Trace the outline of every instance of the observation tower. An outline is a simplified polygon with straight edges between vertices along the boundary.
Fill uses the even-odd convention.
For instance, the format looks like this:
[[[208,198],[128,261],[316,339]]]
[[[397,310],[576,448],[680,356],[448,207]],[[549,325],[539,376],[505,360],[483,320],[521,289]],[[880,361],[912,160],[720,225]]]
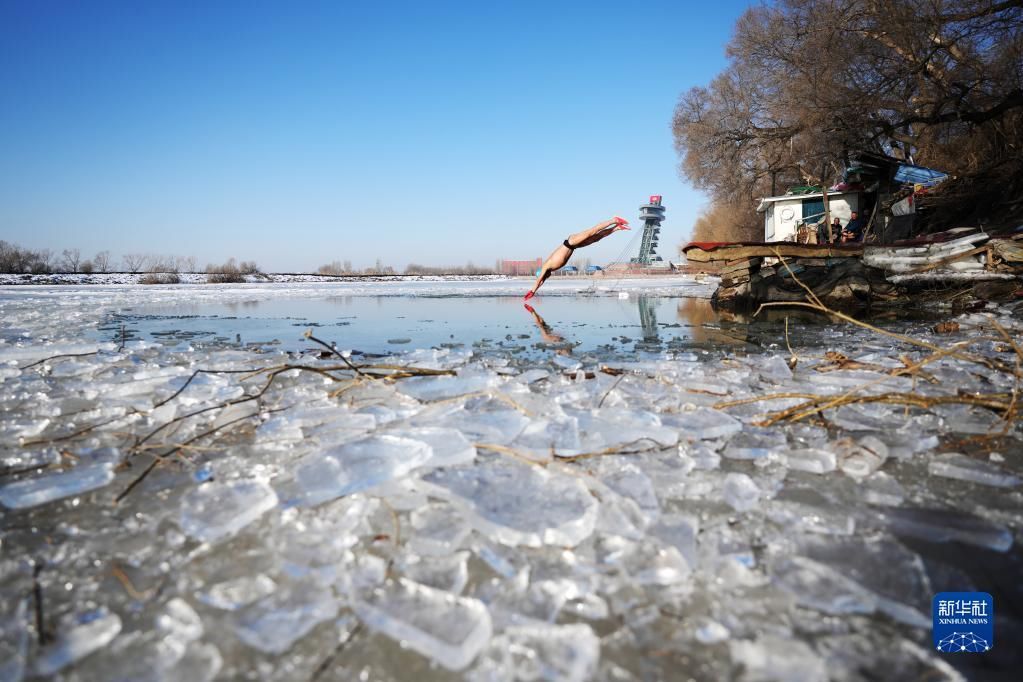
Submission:
[[[662,195],[651,195],[648,204],[640,206],[640,219],[644,221],[644,229],[638,257],[630,259],[630,264],[642,267],[665,267],[662,258],[655,253],[658,244],[661,225],[665,215],[665,207],[661,204]]]

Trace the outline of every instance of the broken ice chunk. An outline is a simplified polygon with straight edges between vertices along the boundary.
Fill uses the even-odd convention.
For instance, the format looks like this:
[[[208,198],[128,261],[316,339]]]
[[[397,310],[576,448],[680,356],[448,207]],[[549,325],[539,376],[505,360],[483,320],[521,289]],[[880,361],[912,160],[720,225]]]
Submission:
[[[456,596],[403,578],[376,591],[369,600],[356,602],[353,607],[360,619],[370,628],[386,635],[450,670],[461,670],[470,664],[491,638],[491,620],[486,606],[479,600]]]
[[[401,571],[408,578],[418,583],[454,594],[460,594],[467,583],[468,577],[467,561],[470,555],[469,551],[458,551],[445,556],[433,557],[412,557],[401,564]]]
[[[536,419],[529,422],[513,442],[513,447],[529,452],[532,459],[539,461],[549,461],[552,450],[562,454],[578,454],[580,445],[580,437],[577,418],[572,417],[564,417],[556,419]]]
[[[803,448],[789,451],[785,455],[785,461],[788,468],[811,473],[821,474],[833,471],[836,467],[837,458],[834,452],[817,448]]]
[[[808,645],[798,640],[771,634],[758,637],[755,641],[743,640],[729,642],[732,661],[745,667],[744,680],[756,681],[777,680],[808,682],[828,680],[827,668],[823,659],[816,654]]]
[[[846,474],[854,478],[863,478],[878,470],[884,463],[889,455],[887,445],[874,436],[866,436],[858,442],[854,442],[850,439],[845,439],[837,443],[838,448],[839,468]]]
[[[0,607],[0,682],[17,682],[23,678],[27,661],[29,628],[27,619],[28,603],[26,599],[7,599]]]
[[[165,682],[208,682],[216,678],[223,664],[222,656],[214,645],[195,642],[188,644],[183,656],[173,669],[166,671],[162,671],[161,679]]]
[[[413,469],[427,462],[432,454],[432,448],[422,441],[387,435],[370,437],[341,445],[313,455],[302,461],[296,473],[297,482],[302,491],[300,496],[305,505],[314,506],[339,497],[361,491],[405,475]]]
[[[607,407],[574,413],[577,418],[582,450],[591,451],[618,445],[636,444],[639,448],[656,444],[665,447],[675,446],[679,439],[679,433],[677,429],[664,426],[657,415],[647,411]]]
[[[263,481],[253,480],[237,480],[228,482],[213,481],[201,485],[182,498],[180,517],[180,526],[185,533],[202,542],[214,542],[234,535],[277,505],[278,498],[273,489]]]
[[[411,523],[415,531],[408,541],[411,548],[420,554],[439,556],[447,555],[458,548],[470,531],[470,525],[452,505],[444,503],[430,505],[411,513]]]
[[[727,438],[742,430],[742,423],[724,412],[706,407],[702,407],[695,410],[662,416],[662,422],[665,426],[677,428],[681,431],[680,436],[690,440],[708,440],[720,438]]]
[[[602,458],[602,481],[613,491],[634,501],[647,519],[652,522],[656,520],[660,513],[660,505],[651,480],[635,463],[619,461],[619,457]]]
[[[960,434],[977,434],[982,435],[997,431],[1004,423],[1000,417],[991,411],[979,409],[968,405],[941,405],[934,407],[931,411],[943,417],[950,431]]]
[[[708,645],[715,644],[728,640],[731,634],[728,628],[715,620],[704,619],[697,627],[694,634],[695,639],[702,644]]]
[[[907,508],[885,510],[885,518],[891,531],[898,535],[904,535],[932,542],[956,541],[1001,552],[1007,551],[1013,544],[1013,533],[1006,527],[991,523],[977,516],[957,510]]]
[[[850,535],[855,531],[856,523],[854,515],[848,510],[836,505],[829,499],[810,489],[784,489],[769,505],[765,511],[769,518],[782,525],[793,526],[804,531],[829,535]]]
[[[1020,484],[1020,478],[1007,473],[1000,468],[990,463],[968,457],[959,453],[945,453],[935,456],[929,461],[928,469],[930,474],[950,478],[996,487],[1014,487]]]
[[[746,511],[756,506],[761,496],[761,491],[748,475],[734,472],[726,475],[722,488],[723,500],[736,511]]]
[[[874,595],[853,580],[844,576],[825,564],[802,556],[785,556],[771,563],[770,570],[775,584],[791,594],[801,605],[831,614],[870,613],[876,609],[877,601]]]
[[[337,614],[338,604],[331,591],[310,582],[284,588],[242,610],[233,627],[239,639],[249,646],[264,652],[274,654],[282,654],[320,623],[332,618]]]
[[[214,585],[197,595],[199,600],[211,607],[224,610],[236,610],[272,593],[276,588],[275,582],[264,574],[260,573],[253,576],[243,576]]]
[[[518,376],[518,381],[527,384],[546,379],[551,375],[549,371],[541,369],[531,369],[525,371]]]
[[[69,665],[86,657],[107,645],[121,631],[122,623],[119,616],[104,609],[100,609],[79,616],[70,628],[62,631],[54,642],[39,652],[35,665],[36,674],[42,676],[52,675]]]
[[[501,409],[482,411],[469,411],[463,408],[459,408],[443,418],[439,425],[459,430],[472,443],[507,444],[515,438],[530,423],[529,419],[516,410],[510,409]]]
[[[0,475],[7,475],[59,464],[61,457],[57,448],[47,448],[43,450],[17,450],[0,453]]]
[[[901,484],[893,477],[881,471],[877,471],[864,479],[862,487],[863,497],[868,504],[880,506],[900,506],[905,498],[905,492]]]
[[[114,464],[107,462],[100,462],[79,466],[63,471],[48,473],[10,483],[0,488],[0,504],[10,509],[21,509],[33,507],[57,500],[91,491],[107,485],[114,479]]]
[[[183,642],[190,642],[199,639],[203,633],[203,625],[199,616],[191,606],[181,598],[174,598],[167,603],[162,612],[157,615],[155,622],[157,628],[165,633],[165,637],[174,639]]]
[[[431,401],[484,391],[496,386],[499,380],[496,374],[489,370],[475,367],[459,369],[457,376],[431,376],[413,377],[400,382],[398,386],[400,391],[406,395],[425,401]]]
[[[871,595],[877,609],[897,620],[921,628],[931,626],[931,619],[924,615],[929,608],[933,592],[929,578],[921,558],[898,542],[885,538],[842,537],[828,538],[808,536],[799,541],[797,552],[804,558],[817,562],[823,572],[832,572],[844,580],[853,581],[858,587]],[[832,592],[834,598],[839,600],[842,589],[838,586]],[[800,594],[796,594],[797,602],[805,599]]]
[[[760,427],[747,427],[743,431],[732,436],[722,453],[723,456],[734,459],[764,459],[780,453],[787,445],[787,440],[784,432]]]
[[[495,459],[470,467],[445,468],[428,472],[422,480],[429,488],[430,494],[449,499],[464,510],[469,522],[480,532],[504,544],[517,544],[536,547],[548,544],[574,546],[593,533],[597,516],[597,503],[579,478],[550,472],[539,467],[509,459]]]
[[[562,680],[570,682],[580,682],[594,678],[600,656],[600,640],[587,624],[554,625],[531,624],[509,627],[488,646],[478,665],[471,671],[470,680]]]
[[[696,537],[699,530],[699,525],[696,517],[678,514],[663,515],[656,524],[650,528],[651,534],[678,549],[689,565],[696,566],[698,561]]]
[[[690,566],[680,552],[674,547],[665,547],[649,540],[641,540],[626,553],[621,564],[624,570],[630,575],[633,582],[639,585],[670,585],[685,579],[691,572]]]
[[[476,447],[465,438],[460,431],[450,428],[431,427],[427,426],[391,431],[391,435],[424,442],[432,448],[432,455],[428,463],[431,466],[452,466],[473,461],[477,453]]]
[[[756,370],[762,378],[770,380],[776,383],[780,383],[791,379],[793,375],[788,363],[788,360],[780,355],[771,355],[764,357],[759,357],[756,365]]]

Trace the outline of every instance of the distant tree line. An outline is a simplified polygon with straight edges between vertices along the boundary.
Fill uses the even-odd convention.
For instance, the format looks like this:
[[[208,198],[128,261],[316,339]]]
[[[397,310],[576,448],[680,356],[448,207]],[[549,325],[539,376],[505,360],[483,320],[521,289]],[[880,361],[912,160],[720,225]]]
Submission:
[[[198,259],[194,256],[183,256],[131,253],[123,255],[120,262],[121,270],[117,270],[117,262],[113,259],[110,251],[100,251],[91,258],[83,258],[80,249],[63,249],[59,255],[47,249],[34,251],[0,240],[0,273],[10,274],[101,273],[113,272],[144,273],[154,283],[168,283],[179,281],[178,274],[198,272]],[[209,264],[205,269],[209,281],[244,281],[244,276],[259,273],[260,269],[254,261],[237,261],[231,258],[221,265]]]
[[[351,261],[345,260],[344,262],[336,261],[320,266],[317,271],[318,274],[330,276],[354,276],[395,275],[400,274],[391,266],[384,265],[378,258],[374,266],[362,269],[353,268]],[[412,263],[408,264],[401,274],[408,275],[442,275],[446,274],[461,275],[471,275],[494,274],[496,269],[473,265],[472,261],[463,266],[428,266]]]
[[[987,0],[781,0],[749,8],[738,21],[727,49],[728,65],[708,86],[693,87],[682,95],[674,111],[673,129],[683,175],[713,198],[710,208],[695,226],[694,240],[762,239],[762,222],[755,213],[755,198],[783,192],[790,185],[829,185],[840,179],[844,157],[851,151],[879,152],[942,170],[956,176],[935,191],[950,198],[945,210],[950,223],[982,208],[993,217],[1023,210],[1023,2]]]

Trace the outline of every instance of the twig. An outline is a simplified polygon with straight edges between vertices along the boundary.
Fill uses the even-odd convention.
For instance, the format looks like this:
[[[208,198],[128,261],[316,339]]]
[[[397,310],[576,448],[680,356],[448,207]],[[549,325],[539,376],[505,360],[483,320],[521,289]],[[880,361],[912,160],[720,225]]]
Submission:
[[[77,353],[57,354],[29,364],[18,369],[23,370],[28,369],[38,365],[43,364],[52,360],[61,358],[78,357],[83,357],[95,355],[99,353],[99,350],[95,351],[82,353]]]
[[[310,678],[310,682],[315,682],[331,669],[339,655],[341,655],[346,647],[361,633],[363,626],[361,620],[353,626],[348,638],[338,643],[335,648],[327,658],[319,665]]]
[[[37,640],[40,646],[47,644],[50,638],[45,626],[44,606],[42,588],[39,577],[43,567],[42,561],[37,557],[33,571],[33,594],[35,617],[35,622],[37,633]]]
[[[326,348],[338,357],[352,370],[361,375],[365,374],[355,365],[351,362],[333,346],[313,336],[311,327],[305,333],[305,337],[314,342]]]
[[[130,412],[101,422],[84,427],[69,434],[52,438],[29,440],[21,443],[22,446],[26,446],[46,444],[50,444],[67,440],[83,435],[95,429],[135,415],[142,414],[133,407]]]
[[[601,399],[598,403],[597,408],[601,408],[603,404],[612,391],[616,388],[619,383],[625,378],[626,374],[622,374],[617,378],[613,384],[605,393]]]
[[[133,599],[137,601],[147,601],[156,591],[156,587],[144,592],[139,591],[134,585],[128,576],[117,561],[111,563],[111,573],[118,581],[122,586],[127,594]]]
[[[771,394],[715,403],[711,406],[716,409],[722,409],[759,402],[772,400],[795,399],[813,399],[822,398],[818,394],[804,393],[777,393]]]
[[[818,404],[824,399],[813,400],[783,411],[766,420],[757,423],[758,426],[767,427],[784,420],[796,421],[831,408],[857,403],[880,403],[904,405],[926,409],[945,404],[962,404],[988,408],[996,410],[1008,410],[1011,404],[988,397],[958,396],[945,396],[927,397],[909,393],[887,393],[873,396],[855,396],[847,394],[831,400],[823,405]]]
[[[114,505],[118,504],[138,486],[155,468],[165,460],[155,455],[153,461],[142,471],[140,475],[133,479],[125,489],[114,498]]]
[[[629,442],[610,446],[601,450],[573,455],[560,455],[554,452],[554,457],[560,461],[565,462],[573,462],[596,457],[612,455],[627,454],[636,454],[658,450],[663,450],[674,446],[661,443],[652,438],[647,437],[643,437]],[[648,443],[647,447],[637,450],[630,450],[626,449],[641,443]]]

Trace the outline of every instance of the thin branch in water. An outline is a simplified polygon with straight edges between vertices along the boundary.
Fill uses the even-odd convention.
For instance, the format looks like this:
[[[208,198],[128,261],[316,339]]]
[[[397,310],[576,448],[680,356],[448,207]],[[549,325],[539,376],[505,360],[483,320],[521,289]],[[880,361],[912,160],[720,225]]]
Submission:
[[[342,354],[333,346],[317,338],[312,334],[312,330],[308,329],[305,333],[305,337],[327,349],[339,358],[353,371],[360,375],[365,375],[362,371],[347,358]]]

